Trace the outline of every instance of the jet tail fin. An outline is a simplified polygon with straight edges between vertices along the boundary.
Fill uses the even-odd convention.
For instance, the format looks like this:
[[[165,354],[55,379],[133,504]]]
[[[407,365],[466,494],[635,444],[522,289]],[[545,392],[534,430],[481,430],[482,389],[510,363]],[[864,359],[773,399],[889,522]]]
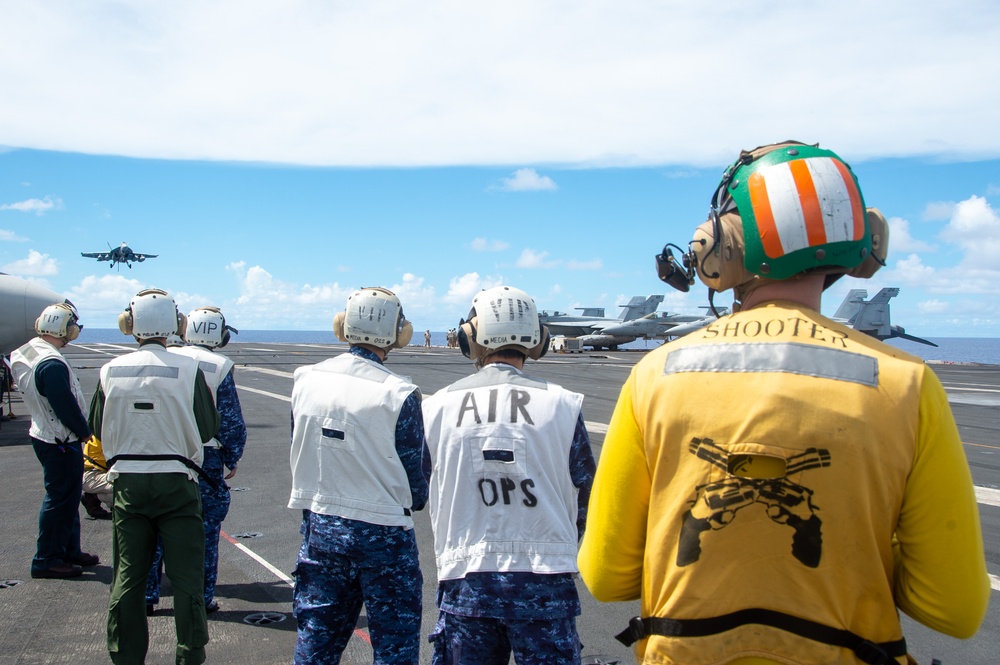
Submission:
[[[620,317],[620,321],[629,321],[634,320],[655,312],[660,303],[665,299],[665,295],[651,295],[645,298],[641,296],[634,296],[627,305],[622,305],[623,311]]]
[[[834,319],[849,321],[857,314],[867,297],[867,290],[863,289],[851,289],[833,316]]]

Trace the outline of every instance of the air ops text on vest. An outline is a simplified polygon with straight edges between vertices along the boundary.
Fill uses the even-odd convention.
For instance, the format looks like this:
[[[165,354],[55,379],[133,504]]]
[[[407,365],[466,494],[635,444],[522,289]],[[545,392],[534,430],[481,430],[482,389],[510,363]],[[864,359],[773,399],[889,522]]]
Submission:
[[[519,422],[519,416],[526,425],[535,425],[528,411],[527,406],[530,401],[530,394],[526,391],[513,388],[508,389],[501,404],[499,393],[500,388],[491,388],[488,393],[486,404],[481,405],[477,399],[475,391],[469,391],[464,394],[458,416],[456,427],[473,424],[478,425],[483,423],[483,413],[481,409],[485,408],[486,423],[495,423],[500,418],[508,418],[507,422],[514,423]],[[484,397],[480,393],[480,400]]]

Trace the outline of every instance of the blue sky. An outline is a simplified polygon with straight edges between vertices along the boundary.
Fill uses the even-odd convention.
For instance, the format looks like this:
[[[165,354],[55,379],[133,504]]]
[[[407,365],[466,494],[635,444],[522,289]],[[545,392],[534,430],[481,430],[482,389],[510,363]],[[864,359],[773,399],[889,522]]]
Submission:
[[[999,336],[1000,308],[1000,132],[995,128],[1000,66],[1000,8],[993,2],[773,3],[767,8],[742,3],[614,2],[373,2],[154,3],[4,3],[0,49],[0,270],[38,281],[74,300],[86,325],[109,328],[133,293],[151,285],[170,290],[184,310],[213,303],[237,329],[326,329],[355,287],[381,285],[395,289],[416,329],[447,330],[466,314],[475,291],[501,282],[524,288],[546,310],[603,305],[612,317],[631,295],[667,294],[660,311],[696,312],[708,299],[700,284],[687,294],[673,292],[656,278],[652,256],[667,242],[684,245],[704,216],[722,171],[741,149],[792,137],[837,151],[856,170],[867,205],[880,207],[892,224],[888,267],[866,282],[843,279],[828,292],[823,311],[830,315],[849,288],[902,287],[893,304],[893,322],[920,336]],[[122,243],[159,257],[120,271],[79,256]]]

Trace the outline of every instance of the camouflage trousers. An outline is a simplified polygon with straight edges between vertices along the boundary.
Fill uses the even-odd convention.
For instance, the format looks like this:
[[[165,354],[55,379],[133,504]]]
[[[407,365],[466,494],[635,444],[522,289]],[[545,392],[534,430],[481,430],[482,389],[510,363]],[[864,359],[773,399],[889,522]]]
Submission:
[[[203,479],[199,480],[203,514],[205,539],[204,548],[205,554],[204,577],[204,601],[207,606],[214,598],[218,572],[219,542],[221,530],[221,525],[228,513],[231,501],[229,489],[223,477],[224,471],[220,453],[218,448],[204,447],[203,471],[217,483],[218,487],[214,488]],[[146,603],[156,605],[159,601],[163,568],[162,563],[163,551],[162,542],[158,539],[153,561],[147,578],[146,593]]]
[[[368,631],[376,665],[403,664],[417,665],[419,658],[420,630],[422,607],[422,575],[419,565],[416,541],[413,531],[400,528],[369,525],[355,537],[348,533],[323,533],[321,524],[311,523],[316,516],[307,512],[302,528],[303,540],[297,562],[293,600],[293,613],[298,623],[298,637],[294,658],[295,665],[336,665],[355,630],[363,604],[366,610]]]
[[[577,631],[575,617],[521,620],[461,616],[442,611],[429,638],[433,645],[432,665],[507,665],[512,652],[516,665],[578,665],[581,661],[581,645]]]

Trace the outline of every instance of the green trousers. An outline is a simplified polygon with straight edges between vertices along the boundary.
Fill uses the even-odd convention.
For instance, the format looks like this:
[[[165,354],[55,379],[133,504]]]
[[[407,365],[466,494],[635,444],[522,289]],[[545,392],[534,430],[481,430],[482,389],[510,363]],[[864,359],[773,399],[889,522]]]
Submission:
[[[145,587],[158,535],[163,541],[165,571],[171,581],[174,597],[174,613],[177,638],[176,665],[199,665],[206,660],[205,645],[208,640],[207,618],[204,603],[204,533],[199,485],[183,473],[122,473],[113,482],[113,573],[107,629],[107,643],[112,662],[116,665],[144,665],[149,638],[145,606]]]

